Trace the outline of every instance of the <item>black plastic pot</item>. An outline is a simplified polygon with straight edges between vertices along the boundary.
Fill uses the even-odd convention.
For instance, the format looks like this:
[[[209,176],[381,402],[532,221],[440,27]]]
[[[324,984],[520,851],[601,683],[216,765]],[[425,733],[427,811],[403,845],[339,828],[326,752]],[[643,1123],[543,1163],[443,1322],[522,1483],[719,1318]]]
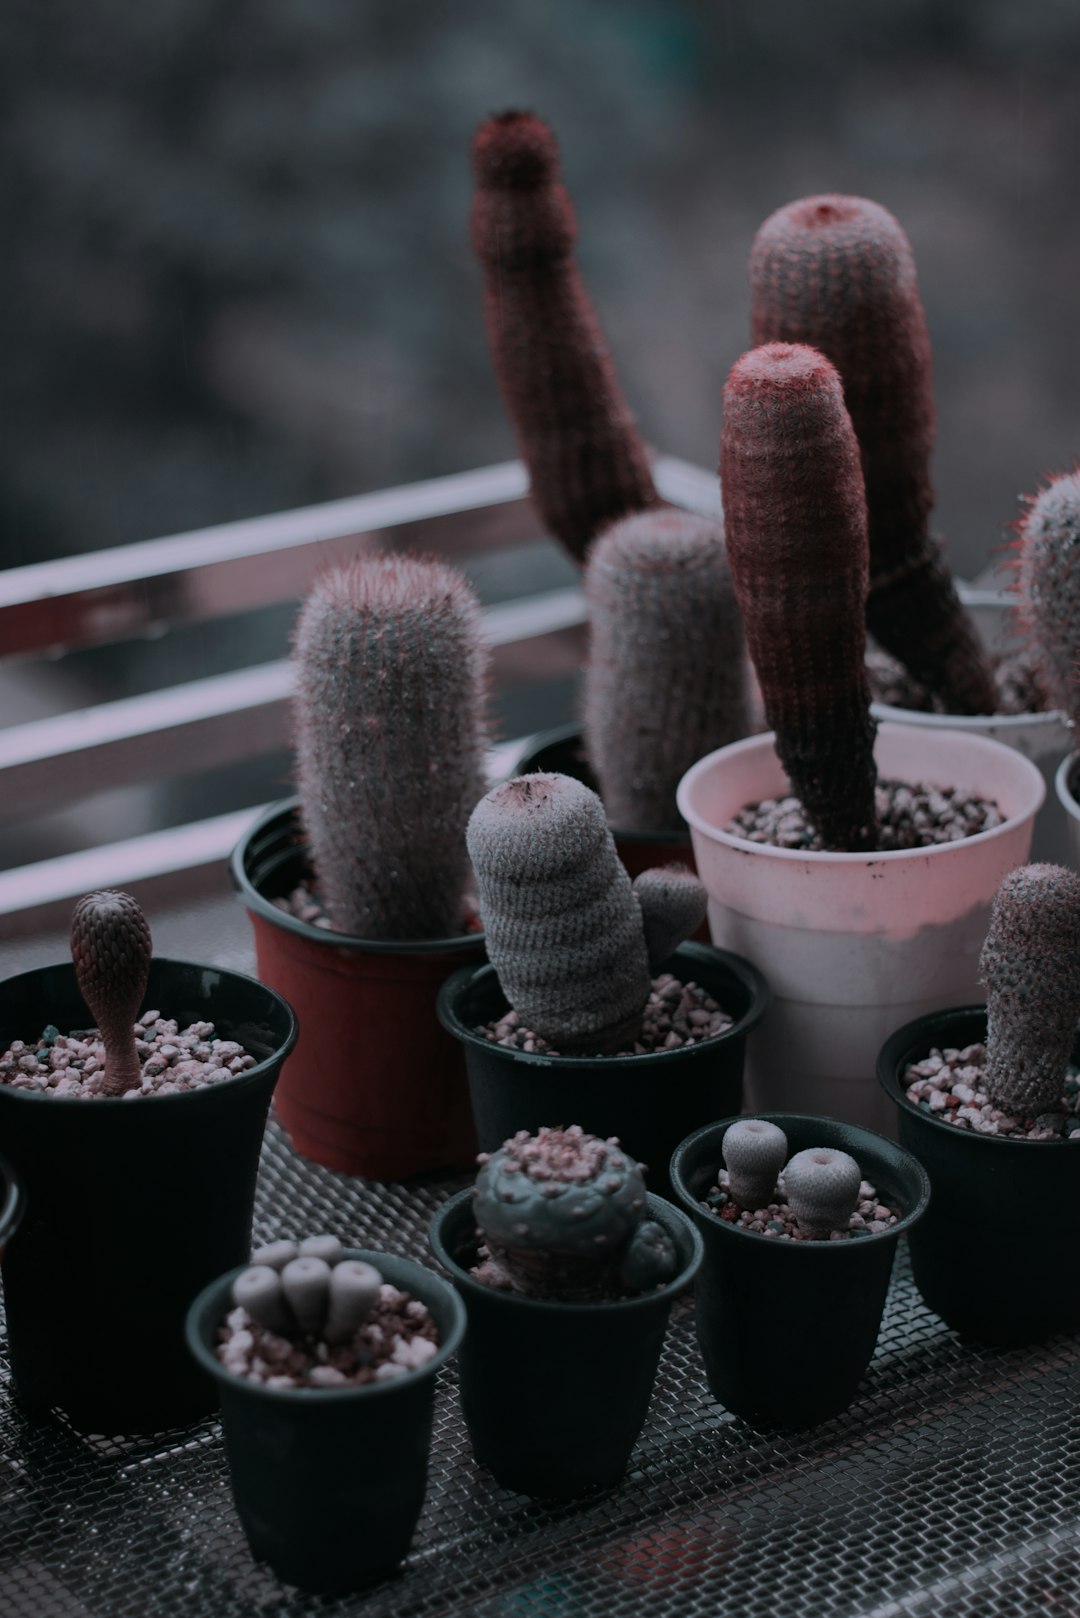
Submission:
[[[2,1258],[8,1242],[18,1227],[24,1210],[25,1200],[21,1184],[10,1164],[0,1156],[0,1260]]]
[[[4,1258],[3,1273],[13,1382],[21,1402],[36,1415],[58,1406],[80,1430],[111,1434],[162,1429],[213,1409],[213,1387],[185,1353],[182,1324],[191,1299],[213,1276],[244,1261],[249,1251],[256,1171],[267,1111],[281,1064],[296,1039],[296,1018],[281,996],[250,978],[213,967],[154,958],[144,1005],[180,1022],[213,1021],[218,1036],[237,1039],[262,1060],[238,1077],[191,1092],[130,1100],[61,1098],[0,1085],[0,1143],[27,1188],[27,1216]],[[30,972],[0,983],[0,1051],[15,1037],[34,1042],[50,1022],[64,1032],[92,1025],[69,963]]]
[[[890,1230],[843,1242],[791,1242],[775,1240],[728,1223],[699,1205],[722,1167],[722,1138],[734,1117],[697,1131],[675,1152],[670,1171],[677,1196],[692,1216],[704,1240],[705,1256],[696,1291],[698,1332],[711,1390],[720,1404],[755,1427],[806,1429],[842,1412],[855,1397],[875,1347],[898,1239],[920,1221],[930,1196],[929,1180],[917,1161],[899,1146],[868,1130],[829,1119],[794,1114],[754,1114],[777,1124],[788,1138],[789,1154],[824,1144],[852,1154],[884,1203],[904,1214]]]
[[[577,1303],[530,1299],[494,1289],[472,1278],[478,1242],[471,1187],[451,1198],[434,1216],[429,1231],[431,1247],[464,1299],[469,1325],[459,1358],[462,1405],[476,1461],[489,1469],[502,1487],[540,1498],[568,1498],[594,1486],[611,1487],[620,1481],[646,1416],[671,1305],[692,1281],[703,1256],[700,1237],[679,1210],[653,1194],[648,1197],[648,1217],[661,1223],[676,1244],[681,1270],[667,1287],[619,1302]]]
[[[1080,1226],[1080,1138],[1039,1142],[982,1135],[941,1122],[907,1098],[901,1079],[907,1065],[925,1059],[932,1048],[962,1047],[986,1041],[986,1007],[972,1006],[927,1015],[903,1026],[884,1044],[878,1062],[878,1080],[897,1107],[901,1143],[923,1164],[934,1190],[930,1212],[909,1240],[914,1279],[928,1305],[960,1336],[991,1345],[1017,1346],[1080,1329],[1080,1278],[1076,1263],[1076,1233]],[[1080,1063],[1080,1039],[1072,1058]]]
[[[187,1321],[187,1345],[201,1371],[216,1379],[236,1509],[254,1557],[268,1563],[279,1579],[312,1594],[344,1594],[392,1572],[407,1553],[424,1500],[432,1430],[435,1375],[459,1346],[465,1327],[465,1311],[454,1289],[433,1272],[412,1261],[362,1250],[348,1250],[344,1257],[373,1263],[389,1283],[423,1301],[435,1320],[440,1338],[438,1352],[421,1368],[399,1379],[358,1388],[278,1390],[248,1382],[225,1369],[214,1354],[217,1332],[228,1310],[236,1269],[207,1286],[191,1306]]]
[[[649,1188],[662,1195],[669,1189],[667,1166],[673,1149],[692,1129],[740,1108],[746,1038],[765,1013],[771,993],[760,971],[738,955],[687,942],[662,966],[681,980],[699,983],[735,1021],[725,1034],[692,1046],[623,1057],[586,1057],[537,1055],[497,1045],[475,1031],[509,1009],[492,965],[463,969],[450,977],[440,992],[437,1011],[445,1028],[464,1044],[472,1106],[481,1151],[492,1151],[518,1130],[579,1123],[585,1131],[605,1137],[615,1135],[628,1152],[646,1165]]]

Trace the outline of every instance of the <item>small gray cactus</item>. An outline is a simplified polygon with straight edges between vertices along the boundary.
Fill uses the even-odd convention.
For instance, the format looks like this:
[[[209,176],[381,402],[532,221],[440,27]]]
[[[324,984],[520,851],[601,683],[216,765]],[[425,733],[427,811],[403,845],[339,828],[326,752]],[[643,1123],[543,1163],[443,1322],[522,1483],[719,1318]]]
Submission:
[[[1015,580],[1019,613],[1033,644],[1041,675],[1052,704],[1066,713],[1074,726],[1080,721],[1080,469],[1051,478],[1049,484],[1028,500],[1017,530]]]
[[[489,955],[508,1001],[529,1028],[561,1051],[585,1054],[618,1051],[634,1043],[651,988],[650,963],[642,905],[616,852],[603,807],[597,795],[572,778],[553,773],[520,776],[491,790],[476,807],[468,824],[467,845],[473,862]],[[684,920],[696,912],[687,903],[685,880],[645,886],[652,938],[669,954],[679,925],[665,913],[665,893],[671,892],[671,908]]]
[[[645,1220],[646,1190],[641,1166],[620,1147],[617,1138],[601,1139],[573,1125],[566,1128],[541,1128],[535,1136],[521,1130],[492,1154],[482,1154],[474,1194],[475,1222],[491,1256],[514,1290],[530,1296],[576,1301],[613,1295],[624,1289],[643,1290],[669,1281],[679,1267],[674,1245],[655,1222]]]
[[[105,1067],[101,1090],[107,1096],[118,1096],[141,1086],[142,1071],[136,1048],[135,1021],[145,994],[152,951],[151,934],[143,910],[129,893],[104,889],[82,897],[74,909],[70,932],[70,945],[79,992],[95,1020],[105,1048]]]
[[[815,1147],[801,1151],[791,1158],[783,1170],[784,1194],[800,1231],[810,1238],[825,1238],[834,1230],[846,1230],[851,1215],[856,1209],[862,1176],[859,1164],[848,1154],[833,1147]]]
[[[646,870],[637,876],[631,885],[641,908],[650,971],[656,972],[680,944],[695,933],[705,918],[707,907],[707,893],[699,878],[686,866],[673,864]]]
[[[1080,1018],[1080,874],[1048,863],[1020,867],[1005,876],[994,899],[988,932],[980,960],[981,977],[987,992],[987,1023],[985,1087],[992,1101],[1011,1116],[1028,1119],[1060,1108],[1066,1074]]]
[[[317,1236],[295,1243],[281,1241],[259,1249],[252,1256],[253,1264],[235,1279],[232,1290],[233,1303],[244,1309],[254,1322],[277,1335],[294,1339],[302,1337],[320,1340],[332,1346],[348,1342],[361,1327],[379,1298],[382,1278],[378,1270],[364,1261],[343,1259],[341,1243],[335,1237]]]
[[[634,832],[666,832],[681,825],[674,797],[679,781],[697,758],[748,733],[748,715],[742,623],[726,556],[721,522],[668,509],[637,513],[618,522],[604,532],[589,552],[584,584],[590,611],[590,652],[584,678],[583,724],[587,753],[597,776],[610,823]]]
[[[294,638],[297,675],[294,722],[301,809],[321,898],[337,931],[378,940],[418,940],[448,937],[460,931],[468,869],[464,833],[469,813],[484,789],[485,700],[488,654],[481,641],[478,601],[464,577],[437,560],[408,556],[365,556],[320,578],[301,610]]]
[[[739,1208],[753,1211],[768,1205],[773,1198],[777,1181],[787,1155],[787,1140],[783,1131],[773,1123],[757,1119],[741,1119],[728,1128],[723,1137],[722,1151],[729,1178],[728,1191]]]

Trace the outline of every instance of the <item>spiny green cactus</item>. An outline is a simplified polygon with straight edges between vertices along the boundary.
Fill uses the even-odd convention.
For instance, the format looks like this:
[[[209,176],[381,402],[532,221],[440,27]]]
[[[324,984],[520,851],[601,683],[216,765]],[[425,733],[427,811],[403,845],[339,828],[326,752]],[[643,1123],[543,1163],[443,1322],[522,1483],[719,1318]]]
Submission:
[[[1075,726],[1080,724],[1080,468],[1057,476],[1024,503],[1026,508],[1017,528],[1015,579],[1019,613],[1033,644],[1041,675],[1052,705],[1064,711]]]
[[[722,1144],[723,1157],[728,1173],[728,1191],[739,1208],[753,1211],[767,1206],[773,1199],[777,1181],[787,1155],[787,1138],[779,1127],[767,1121],[747,1118],[739,1120],[725,1131]]]
[[[815,1147],[799,1152],[784,1166],[783,1175],[785,1197],[800,1230],[809,1237],[822,1239],[835,1230],[846,1230],[851,1215],[856,1209],[862,1177],[860,1166],[849,1154],[832,1147]]]
[[[561,1051],[585,1054],[616,1051],[634,1044],[652,983],[641,904],[617,855],[603,807],[597,795],[576,780],[557,774],[535,774],[515,778],[491,790],[477,805],[468,824],[467,843],[473,863],[489,954],[505,995],[526,1026]],[[649,890],[653,927],[671,939],[675,929],[664,924],[662,888]],[[673,893],[673,906],[686,915],[685,897],[680,885]]]
[[[70,932],[70,945],[78,988],[96,1023],[105,1048],[105,1065],[101,1092],[115,1097],[142,1085],[142,1069],[136,1050],[135,1022],[146,988],[152,951],[151,934],[143,910],[130,894],[104,889],[84,896],[74,908]]]
[[[644,512],[621,520],[601,535],[588,556],[584,585],[590,613],[590,651],[584,679],[583,721],[586,746],[611,823],[622,830],[664,833],[681,825],[674,798],[678,782],[691,764],[708,752],[747,734],[748,720],[742,625],[726,556],[721,522],[677,510]]]
[[[1060,1108],[1067,1069],[1080,1020],[1080,875],[1066,868],[1046,863],[1019,867],[1004,878],[995,897],[987,936],[980,959],[980,973],[987,992],[987,1024],[985,1089],[999,1109],[1023,1120]]]
[[[463,897],[468,871],[464,834],[469,814],[484,789],[485,701],[488,655],[481,641],[479,605],[464,577],[436,560],[410,556],[366,556],[322,576],[301,610],[295,635],[297,678],[294,723],[302,815],[321,898],[337,931],[375,940],[419,940],[449,937],[461,931]]]
[[[373,1266],[363,1261],[343,1259],[340,1241],[332,1237],[314,1237],[297,1244],[281,1242],[255,1252],[252,1265],[238,1276],[232,1286],[233,1303],[244,1309],[254,1322],[282,1337],[311,1337],[335,1346],[349,1341],[368,1317],[379,1296],[383,1278]]]

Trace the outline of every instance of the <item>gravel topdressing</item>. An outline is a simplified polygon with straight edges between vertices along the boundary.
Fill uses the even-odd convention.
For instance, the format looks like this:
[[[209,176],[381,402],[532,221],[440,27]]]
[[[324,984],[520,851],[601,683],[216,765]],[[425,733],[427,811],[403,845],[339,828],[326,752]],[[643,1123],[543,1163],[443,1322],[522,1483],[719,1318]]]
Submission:
[[[881,780],[875,789],[880,832],[878,851],[884,852],[932,846],[960,840],[1003,824],[1005,818],[996,803],[952,788]],[[745,806],[724,828],[728,832],[760,844],[798,850],[823,851],[824,845],[809,821],[799,800],[792,795]]]
[[[241,1306],[231,1309],[218,1333],[217,1358],[235,1375],[270,1388],[281,1389],[358,1387],[399,1379],[428,1362],[437,1351],[439,1341],[437,1327],[426,1306],[408,1293],[383,1282],[377,1303],[351,1343],[334,1346],[307,1337],[296,1341],[273,1333],[252,1320]]]
[[[1032,655],[1019,651],[991,658],[991,667],[998,698],[996,713],[1002,717],[1046,712],[1049,704]],[[873,700],[899,708],[932,713],[946,713],[943,704],[909,675],[901,664],[881,649],[875,648],[867,652],[866,665]]]
[[[217,1038],[211,1022],[196,1022],[181,1030],[175,1019],[163,1019],[158,1011],[148,1011],[135,1023],[136,1051],[142,1065],[142,1087],[127,1090],[120,1099],[152,1095],[178,1094],[228,1080],[256,1065],[257,1059],[236,1042]],[[0,1082],[17,1089],[91,1100],[102,1098],[106,1051],[96,1028],[62,1035],[50,1024],[35,1046],[16,1040],[0,1058]]]
[[[927,1058],[908,1066],[903,1079],[908,1099],[941,1121],[976,1133],[1032,1140],[1050,1140],[1064,1137],[1080,1141],[1080,1075],[1071,1067],[1066,1078],[1060,1109],[1030,1118],[1016,1118],[993,1105],[983,1086],[986,1051],[985,1044],[978,1043],[962,1048],[933,1049]]]
[[[605,1054],[622,1057],[690,1046],[723,1033],[733,1026],[733,1021],[701,987],[692,982],[682,984],[670,973],[653,979],[639,1040],[631,1049]],[[476,1032],[495,1044],[526,1052],[556,1056],[562,1054],[540,1036],[524,1027],[518,1014],[511,1010],[501,1018],[476,1028]]]
[[[720,1169],[716,1183],[699,1205],[726,1222],[771,1239],[783,1241],[842,1241],[856,1239],[881,1232],[896,1224],[900,1216],[896,1211],[879,1202],[875,1188],[865,1180],[861,1182],[856,1210],[851,1215],[847,1229],[832,1231],[828,1238],[808,1236],[797,1227],[790,1208],[785,1200],[783,1174],[778,1178],[773,1200],[765,1207],[754,1210],[741,1210],[728,1193],[728,1170]]]

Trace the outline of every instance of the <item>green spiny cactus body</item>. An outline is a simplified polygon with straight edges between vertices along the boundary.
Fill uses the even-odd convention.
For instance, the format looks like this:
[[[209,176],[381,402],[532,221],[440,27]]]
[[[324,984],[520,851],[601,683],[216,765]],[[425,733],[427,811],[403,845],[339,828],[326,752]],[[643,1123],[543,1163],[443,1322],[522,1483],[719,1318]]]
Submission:
[[[469,814],[484,789],[486,651],[481,642],[479,606],[463,576],[436,560],[374,555],[329,572],[318,581],[300,612],[295,637],[297,676],[294,722],[302,815],[321,896],[336,931],[373,940],[437,940],[460,932],[468,866],[464,834]]]
[[[703,921],[707,910],[707,892],[697,875],[686,866],[670,865],[650,869],[639,874],[631,885],[640,905],[650,970],[655,973],[682,942],[695,934]]]
[[[859,197],[828,195],[803,198],[778,210],[760,227],[751,253],[752,340],[755,345],[779,341],[810,345],[837,367],[862,456],[868,515],[870,586],[866,609],[870,633],[953,713],[993,713],[997,705],[993,681],[977,638],[957,596],[939,547],[930,537],[928,525],[933,499],[929,468],[935,433],[930,344],[909,241],[896,219],[880,205]]]
[[[1041,675],[1052,705],[1064,711],[1075,725],[1080,725],[1080,469],[1056,476],[1028,502],[1019,526],[1014,569],[1019,611],[1033,644]]]
[[[874,727],[865,667],[866,515],[858,448],[838,376],[831,363],[809,347],[776,343],[746,353],[734,364],[725,389],[720,468],[729,562],[769,723],[776,734],[776,750],[797,795],[828,849],[854,852],[876,847]]]
[[[746,734],[748,726],[742,627],[719,522],[678,510],[645,512],[621,520],[600,536],[590,553],[584,582],[590,613],[590,651],[585,673],[583,716],[586,745],[610,822],[621,830],[663,833],[681,825],[674,799],[679,779],[699,757]]]
[[[1080,1020],[1080,875],[1061,866],[1036,864],[1018,868],[1005,877],[995,897],[988,932],[980,960],[980,972],[987,991],[986,1091],[998,1107],[1016,1118],[1029,1118],[1060,1108],[1067,1069]]]
[[[777,1181],[787,1155],[787,1138],[779,1127],[764,1120],[741,1119],[727,1129],[723,1137],[722,1150],[728,1174],[728,1191],[740,1209],[753,1211],[766,1206],[772,1201]]]
[[[133,897],[120,891],[104,890],[83,896],[74,908],[70,933],[70,944],[79,990],[96,1023],[106,1050],[102,1090],[105,1095],[116,1096],[141,1086],[142,1072],[136,1049],[135,1023],[146,988],[152,951],[151,933],[141,908]]]
[[[856,1210],[862,1176],[859,1164],[848,1154],[836,1148],[820,1147],[803,1150],[792,1157],[783,1171],[785,1197],[799,1228],[806,1236],[819,1239],[827,1237],[834,1230],[846,1231],[851,1214]]]
[[[531,480],[532,495],[546,526],[580,562],[597,533],[615,519],[660,503],[649,472],[647,454],[617,383],[614,368],[573,258],[576,223],[569,197],[560,180],[557,145],[549,127],[529,112],[508,112],[487,120],[476,133],[473,156],[477,186],[472,213],[472,242],[484,271],[487,331],[498,380]]]

